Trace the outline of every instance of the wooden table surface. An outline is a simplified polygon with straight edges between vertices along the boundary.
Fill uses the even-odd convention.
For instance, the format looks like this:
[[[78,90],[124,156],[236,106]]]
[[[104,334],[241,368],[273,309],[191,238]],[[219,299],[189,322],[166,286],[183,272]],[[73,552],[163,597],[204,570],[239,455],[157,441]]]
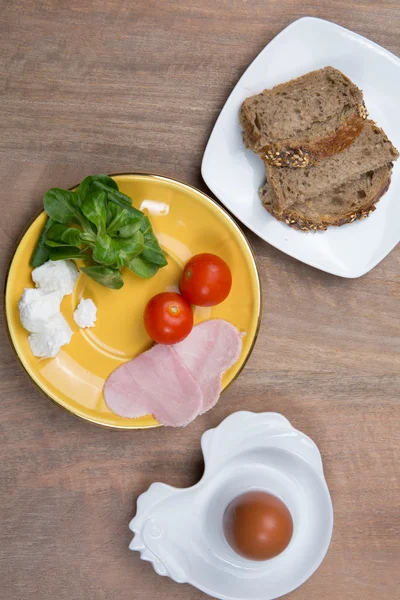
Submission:
[[[93,426],[65,413],[41,396],[21,370],[1,329],[0,392],[1,396],[0,597],[5,600],[200,600],[205,597],[200,591],[159,576],[127,548],[131,536],[127,526],[135,511],[135,500],[153,481],[162,480],[176,486],[192,486],[203,472],[199,442],[201,434],[235,410],[278,411],[315,440],[321,450],[335,511],[334,535],[326,560],[306,584],[288,596],[294,600],[394,600],[400,589],[400,517],[399,513],[400,387],[400,246],[369,274],[357,280],[344,280],[325,274],[289,258],[246,231],[258,258],[264,293],[264,318],[258,341],[246,369],[215,408],[183,430],[164,429],[118,433]],[[200,175],[201,159],[210,131],[231,89],[252,59],[281,29],[300,16],[311,15],[333,20],[400,54],[400,0],[308,0],[196,1],[114,0],[2,0],[0,23],[0,262],[3,276],[19,233],[40,208],[44,192],[53,186],[70,187],[89,173],[139,171],[162,174],[183,180],[208,191]]]

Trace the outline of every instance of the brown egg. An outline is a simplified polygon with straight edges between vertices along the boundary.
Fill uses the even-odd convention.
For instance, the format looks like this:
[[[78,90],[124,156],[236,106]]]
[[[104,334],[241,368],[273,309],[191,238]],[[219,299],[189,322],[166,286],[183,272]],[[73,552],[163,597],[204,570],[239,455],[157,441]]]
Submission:
[[[233,500],[225,511],[223,522],[224,533],[227,541],[233,550],[243,557],[251,560],[260,561],[270,559],[278,555],[286,549],[293,535],[293,522],[290,512],[284,503],[274,495],[260,491],[253,491],[242,495]]]

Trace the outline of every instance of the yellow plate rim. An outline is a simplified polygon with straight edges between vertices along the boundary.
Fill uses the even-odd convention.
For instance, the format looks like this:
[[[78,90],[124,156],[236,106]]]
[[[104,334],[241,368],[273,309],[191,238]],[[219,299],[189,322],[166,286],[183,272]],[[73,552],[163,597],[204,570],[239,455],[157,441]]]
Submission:
[[[197,188],[191,185],[176,179],[165,176],[140,172],[118,172],[107,175],[110,177],[125,176],[142,177],[175,183],[199,194],[208,202],[210,202],[231,221],[232,225],[236,228],[242,240],[249,251],[256,276],[259,305],[259,311],[257,317],[257,324],[252,343],[237,373],[221,392],[221,396],[239,376],[246,365],[251,355],[258,337],[261,324],[262,314],[262,292],[260,276],[256,258],[251,245],[241,228],[226,209],[219,204],[212,198]],[[116,430],[141,430],[158,428],[164,426],[160,424],[144,426],[113,425],[102,422],[77,413],[64,406],[45,392],[37,382],[32,377],[23,363],[14,345],[9,327],[6,306],[6,298],[8,278],[14,257],[20,243],[31,226],[35,221],[44,211],[40,210],[28,223],[18,238],[14,246],[11,257],[8,264],[3,285],[3,313],[5,317],[5,324],[8,339],[12,350],[24,372],[28,377],[31,382],[41,393],[46,398],[59,408],[64,411],[82,420],[107,429]],[[76,184],[68,189],[74,191],[77,187]]]

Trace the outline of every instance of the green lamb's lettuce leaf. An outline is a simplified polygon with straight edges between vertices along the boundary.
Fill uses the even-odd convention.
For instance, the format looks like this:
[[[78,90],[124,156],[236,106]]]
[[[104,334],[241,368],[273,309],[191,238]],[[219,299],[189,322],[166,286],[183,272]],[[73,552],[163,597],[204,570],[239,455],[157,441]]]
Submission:
[[[125,225],[124,225],[118,230],[117,234],[119,238],[129,238],[133,236],[138,232],[140,232],[141,220],[136,220],[129,223]]]
[[[138,217],[140,217],[144,214],[141,211],[133,207],[131,198],[121,192],[111,188],[103,183],[96,181],[94,184],[94,186],[106,192],[108,200],[115,203],[122,208],[125,208]]]
[[[76,246],[78,247],[86,244],[95,239],[94,236],[88,236],[76,228],[67,226],[63,224],[57,223],[51,227],[47,233],[47,237],[46,244],[51,247],[66,246]]]
[[[144,246],[144,239],[143,234],[138,230],[134,235],[128,238],[113,239],[113,244],[117,251],[117,258],[115,263],[118,268],[122,268],[125,266],[129,266],[129,262],[137,256],[141,254],[143,250]]]
[[[113,237],[126,237],[128,238],[135,234],[140,228],[143,217],[142,212],[139,217],[124,208],[119,207],[117,204],[110,202],[108,205],[109,216],[106,230],[107,234]]]
[[[87,196],[82,202],[80,207],[82,212],[89,221],[95,225],[98,234],[105,234],[107,217],[107,200],[105,191],[95,190]]]
[[[34,268],[40,266],[46,262],[49,258],[49,249],[46,245],[47,234],[50,228],[53,226],[54,222],[51,218],[48,218],[37,242],[31,257],[30,261],[30,265]]]
[[[132,259],[127,265],[130,270],[137,275],[142,278],[147,279],[153,277],[157,272],[160,268],[156,264],[148,262],[139,256]]]
[[[144,243],[143,234],[138,230],[134,235],[129,238],[112,238],[106,234],[97,237],[93,252],[93,259],[97,262],[109,266],[116,267],[120,269],[127,265],[132,259],[143,251]]]
[[[142,258],[148,262],[153,263],[161,267],[165,266],[168,264],[164,254],[152,229],[151,224],[149,218],[145,216],[142,221],[141,230],[144,236],[144,248],[142,254]]]
[[[110,267],[101,265],[93,265],[95,266],[83,267],[80,270],[95,281],[106,287],[117,290],[123,287],[124,284],[121,272],[117,269],[114,269]]]
[[[71,259],[79,259],[86,260],[89,256],[84,252],[75,247],[71,246],[62,246],[64,247],[49,248],[49,259],[53,261]]]
[[[92,255],[94,261],[101,264],[108,266],[115,265],[118,255],[118,249],[114,246],[113,240],[110,236],[106,234],[102,234],[97,236]]]
[[[87,177],[82,181],[77,190],[78,195],[81,203],[85,200],[88,195],[93,191],[93,186],[95,182],[103,184],[109,188],[117,190],[119,189],[117,184],[111,177],[104,175],[93,175]]]
[[[82,221],[82,216],[77,203],[77,195],[73,192],[57,188],[53,188],[46,193],[43,200],[44,208],[49,217],[56,222],[66,224],[75,224],[80,225]]]

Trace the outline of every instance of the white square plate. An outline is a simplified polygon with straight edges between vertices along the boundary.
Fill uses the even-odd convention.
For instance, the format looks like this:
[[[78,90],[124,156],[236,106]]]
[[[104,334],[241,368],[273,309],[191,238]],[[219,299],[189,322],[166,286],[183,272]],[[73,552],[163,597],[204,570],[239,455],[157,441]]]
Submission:
[[[293,229],[272,217],[262,206],[258,196],[258,189],[265,181],[263,162],[254,153],[244,148],[238,116],[240,107],[245,98],[313,70],[329,65],[338,68],[363,90],[370,117],[382,127],[396,147],[400,149],[400,59],[371,41],[342,27],[320,19],[306,17],[292,23],[268,44],[246,70],[229,97],[213,129],[202,161],[202,175],[209,188],[232,213],[250,229],[267,242],[296,259],[322,270],[342,277],[355,278],[367,273],[383,259],[400,241],[400,159],[394,167],[390,189],[378,204],[375,212],[367,219],[339,227],[330,227],[326,232],[304,233]]]

